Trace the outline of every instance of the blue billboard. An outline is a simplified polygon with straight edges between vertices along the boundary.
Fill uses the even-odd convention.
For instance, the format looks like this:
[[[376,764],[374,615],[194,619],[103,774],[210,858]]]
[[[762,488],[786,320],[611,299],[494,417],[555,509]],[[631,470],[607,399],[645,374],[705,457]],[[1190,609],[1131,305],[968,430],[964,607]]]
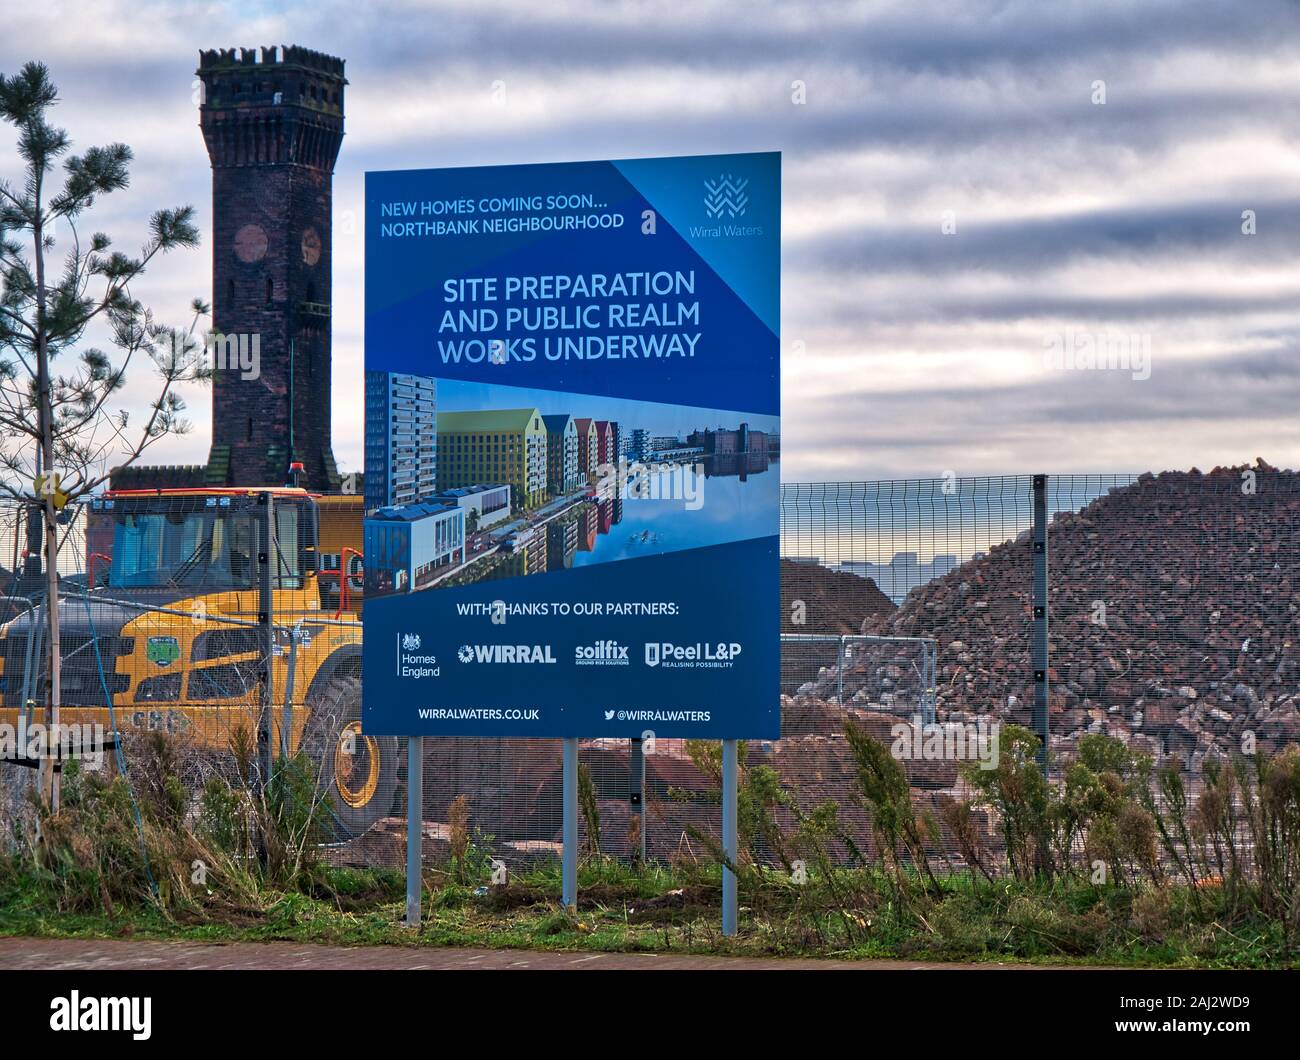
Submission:
[[[780,155],[749,154],[367,173],[366,181],[366,572],[363,727],[372,734],[411,735],[757,738],[779,737],[779,381]]]

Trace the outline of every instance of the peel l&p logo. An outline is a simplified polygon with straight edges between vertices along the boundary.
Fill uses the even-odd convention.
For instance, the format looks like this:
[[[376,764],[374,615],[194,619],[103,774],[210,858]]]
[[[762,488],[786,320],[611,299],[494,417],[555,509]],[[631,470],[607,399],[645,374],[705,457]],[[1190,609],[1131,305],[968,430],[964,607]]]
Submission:
[[[742,646],[739,642],[698,643],[691,645],[680,645],[669,642],[648,642],[644,647],[646,666],[653,667],[720,669],[731,668],[734,662],[742,653]]]

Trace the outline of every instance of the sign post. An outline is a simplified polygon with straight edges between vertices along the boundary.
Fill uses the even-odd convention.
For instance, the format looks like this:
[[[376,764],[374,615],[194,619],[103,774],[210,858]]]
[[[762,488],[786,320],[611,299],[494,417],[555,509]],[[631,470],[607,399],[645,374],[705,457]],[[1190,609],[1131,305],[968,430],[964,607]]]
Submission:
[[[407,738],[407,781],[406,924],[411,927],[419,927],[421,919],[422,872],[423,804],[423,737],[412,736]]]
[[[563,739],[563,903],[577,905],[578,739],[726,740],[779,738],[780,155],[757,153],[374,173],[366,174],[365,472],[365,619],[362,726],[366,735]],[[644,758],[634,750],[630,762],[636,813],[644,814]]]
[[[576,912],[577,902],[578,818],[578,738],[566,737],[563,742],[562,786],[563,790],[562,823],[562,905],[567,911]]]
[[[738,863],[738,752],[736,740],[723,739],[722,744],[722,826],[723,848],[725,861],[722,872],[722,928],[724,936],[733,936],[737,933],[738,915],[737,877],[734,868]]]

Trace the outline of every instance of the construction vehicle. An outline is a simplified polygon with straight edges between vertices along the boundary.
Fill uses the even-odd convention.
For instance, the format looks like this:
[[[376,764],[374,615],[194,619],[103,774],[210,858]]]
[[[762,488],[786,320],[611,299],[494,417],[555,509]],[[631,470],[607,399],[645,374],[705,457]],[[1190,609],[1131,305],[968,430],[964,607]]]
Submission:
[[[114,490],[88,502],[86,587],[68,588],[60,595],[61,724],[103,725],[106,732],[165,731],[184,735],[198,750],[226,754],[237,727],[257,736],[268,757],[305,751],[319,767],[319,783],[328,792],[339,839],[357,835],[391,812],[398,780],[398,741],[361,733],[361,496],[321,496],[287,487]],[[40,722],[48,662],[44,608],[38,601],[0,627],[0,720],[16,724],[20,711]]]

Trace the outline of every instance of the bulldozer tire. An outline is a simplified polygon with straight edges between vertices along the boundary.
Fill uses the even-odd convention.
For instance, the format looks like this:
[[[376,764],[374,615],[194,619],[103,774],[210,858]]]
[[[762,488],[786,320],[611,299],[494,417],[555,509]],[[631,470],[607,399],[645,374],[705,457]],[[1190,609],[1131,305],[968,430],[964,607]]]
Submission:
[[[333,677],[311,698],[305,743],[309,754],[319,766],[319,784],[329,796],[334,839],[344,840],[361,835],[391,811],[398,779],[399,745],[397,738],[365,735],[361,732],[361,684],[356,677]]]

